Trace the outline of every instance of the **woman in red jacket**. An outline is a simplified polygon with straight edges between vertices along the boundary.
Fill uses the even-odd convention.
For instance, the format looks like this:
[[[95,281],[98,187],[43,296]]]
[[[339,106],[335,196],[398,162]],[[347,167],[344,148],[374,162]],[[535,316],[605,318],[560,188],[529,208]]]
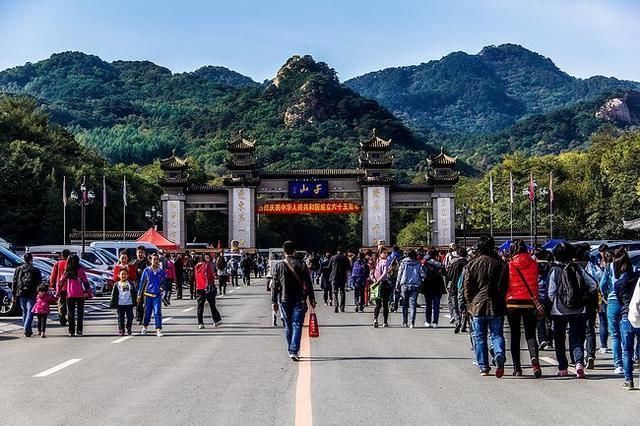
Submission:
[[[205,302],[209,303],[215,327],[221,324],[221,316],[216,306],[215,301],[217,291],[215,283],[215,275],[210,263],[206,261],[205,256],[200,255],[197,263],[194,268],[196,291],[198,328],[203,330],[204,326],[203,317]]]
[[[514,369],[513,376],[522,376],[520,356],[521,322],[524,326],[525,336],[535,377],[539,378],[542,374],[539,362],[538,347],[536,336],[537,314],[534,300],[538,300],[538,265],[529,252],[526,243],[518,238],[511,243],[509,260],[506,266],[508,274],[508,287],[506,299],[507,305],[507,317],[511,333],[510,344],[510,349],[513,361]]]

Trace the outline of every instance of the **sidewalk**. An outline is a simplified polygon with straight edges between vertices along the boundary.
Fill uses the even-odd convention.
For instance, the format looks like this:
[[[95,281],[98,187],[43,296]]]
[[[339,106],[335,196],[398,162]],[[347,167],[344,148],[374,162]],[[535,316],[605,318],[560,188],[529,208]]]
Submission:
[[[21,323],[21,318],[3,318],[0,322],[0,334],[10,334],[22,330]]]

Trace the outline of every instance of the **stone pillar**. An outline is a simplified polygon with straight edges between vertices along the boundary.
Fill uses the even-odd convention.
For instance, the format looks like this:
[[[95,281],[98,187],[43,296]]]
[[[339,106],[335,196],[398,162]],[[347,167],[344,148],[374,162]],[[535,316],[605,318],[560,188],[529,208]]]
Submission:
[[[185,195],[168,195],[166,194],[161,197],[163,218],[163,228],[164,236],[171,241],[176,243],[182,248],[186,248],[186,218],[185,203],[186,199]]]
[[[433,246],[445,246],[455,241],[455,197],[451,194],[434,194],[432,203],[433,205],[433,215],[435,222],[435,228],[433,234]]]
[[[231,247],[231,241],[237,240],[241,248],[255,247],[256,243],[256,233],[255,192],[255,188],[243,187],[239,187],[229,189],[229,200],[228,204],[229,216],[229,243],[228,247]]]
[[[379,186],[363,187],[363,201],[362,222],[363,226],[362,235],[362,244],[366,247],[375,246],[378,240],[385,240],[387,245],[393,244],[390,240],[390,192],[389,187]]]

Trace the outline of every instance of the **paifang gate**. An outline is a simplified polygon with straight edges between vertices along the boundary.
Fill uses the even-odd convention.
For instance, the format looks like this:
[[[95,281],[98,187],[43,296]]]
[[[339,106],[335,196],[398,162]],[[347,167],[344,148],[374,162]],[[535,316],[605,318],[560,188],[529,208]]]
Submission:
[[[391,173],[392,159],[389,153],[392,141],[379,137],[374,129],[370,138],[360,143],[359,167],[352,169],[259,170],[256,166],[255,141],[247,140],[241,131],[228,145],[230,159],[227,163],[228,174],[222,186],[191,185],[186,172],[188,166],[187,161],[175,156],[160,161],[165,176],[159,180],[162,187],[163,228],[166,237],[185,248],[186,242],[186,214],[193,211],[216,210],[228,214],[228,230],[229,246],[234,239],[244,248],[253,248],[256,244],[256,214],[325,214],[358,213],[362,214],[362,246],[374,246],[379,239],[391,244],[390,219],[394,209],[425,209],[432,224],[430,240],[435,246],[442,246],[454,241],[455,229],[455,200],[454,187],[460,177],[455,169],[456,159],[442,152],[427,159],[426,184],[397,184]]]

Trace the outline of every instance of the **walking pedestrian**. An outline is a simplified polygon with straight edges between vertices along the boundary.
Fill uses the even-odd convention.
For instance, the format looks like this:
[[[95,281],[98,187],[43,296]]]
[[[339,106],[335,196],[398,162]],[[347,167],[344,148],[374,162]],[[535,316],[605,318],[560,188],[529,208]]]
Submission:
[[[143,325],[140,335],[146,335],[151,318],[151,314],[153,313],[155,324],[156,334],[159,338],[163,336],[162,329],[162,317],[161,284],[165,277],[165,272],[160,266],[158,253],[154,253],[151,257],[151,265],[144,270],[141,280],[141,286],[138,293],[138,304],[144,302],[144,312]]]
[[[248,254],[245,253],[240,263],[240,268],[242,275],[243,285],[250,286],[251,275],[251,271],[253,263]]]
[[[294,361],[298,361],[302,331],[305,314],[308,308],[308,304],[315,309],[316,303],[313,288],[309,274],[304,262],[295,257],[295,243],[287,240],[283,245],[284,259],[273,266],[272,304],[279,303],[279,312],[284,320],[285,328],[285,335],[289,357]]]
[[[620,304],[621,308],[621,320],[620,324],[621,330],[622,356],[624,375],[624,383],[623,387],[628,390],[635,390],[633,378],[635,343],[640,341],[640,328],[635,328],[630,322],[628,318],[630,304],[634,291],[639,284],[640,273],[634,271],[633,266],[626,250],[622,248],[615,251],[613,258],[615,276],[618,277],[614,284],[616,297]]]
[[[331,257],[331,253],[327,252],[321,262],[321,267],[320,271],[321,277],[321,284],[320,286],[323,291],[323,298],[325,306],[333,306],[333,292],[330,279],[331,272],[330,261]]]
[[[446,287],[443,276],[444,272],[443,264],[438,261],[438,252],[434,247],[428,249],[425,261],[423,267],[423,277],[422,292],[425,298],[425,327],[432,328],[438,328],[439,319],[440,303],[443,294],[446,294]]]
[[[548,295],[553,304],[551,310],[554,334],[554,342],[556,358],[558,362],[558,376],[563,377],[568,376],[568,363],[566,351],[566,330],[569,325],[569,349],[572,355],[572,359],[575,364],[577,378],[585,378],[584,363],[585,319],[586,307],[591,296],[596,290],[596,282],[585,273],[583,268],[574,262],[576,252],[574,246],[568,243],[564,242],[556,246],[553,251],[555,261],[550,271]]]
[[[400,263],[396,287],[398,287],[403,297],[402,313],[403,319],[402,327],[415,328],[416,304],[419,290],[424,277],[423,269],[421,264],[417,259],[417,255],[416,250],[412,249],[407,252],[407,257],[403,259]]]
[[[228,276],[228,267],[227,263],[223,254],[221,253],[218,257],[216,263],[217,272],[219,283],[219,290],[222,295],[226,295],[226,291]]]
[[[114,283],[120,281],[120,271],[124,269],[128,271],[127,275],[128,279],[135,282],[136,276],[136,265],[132,263],[129,263],[129,260],[127,252],[123,250],[120,254],[118,262],[114,267],[113,274],[113,279]]]
[[[346,295],[345,290],[350,265],[348,259],[343,253],[342,249],[338,247],[336,254],[332,256],[329,262],[331,288],[332,286],[335,305],[335,313],[341,312],[345,312]]]
[[[50,312],[50,304],[55,303],[58,299],[51,292],[48,283],[41,283],[38,287],[38,292],[35,304],[33,307],[32,312],[37,316],[37,323],[38,333],[42,338],[46,338],[46,325],[48,316]]]
[[[33,257],[31,253],[26,253],[23,258],[25,263],[15,269],[12,284],[12,290],[14,297],[14,302],[19,303],[22,311],[22,324],[25,337],[32,337],[32,332],[33,313],[32,310],[36,302],[37,290],[42,281],[42,276],[40,271],[32,265]]]
[[[228,263],[228,267],[230,278],[231,276],[231,283],[232,287],[236,287],[240,284],[238,284],[239,262],[236,255],[232,255]]]
[[[511,243],[509,258],[507,265],[508,285],[506,298],[507,308],[507,317],[510,330],[510,349],[513,362],[513,376],[522,376],[522,370],[520,353],[521,323],[524,328],[525,337],[535,378],[541,378],[542,372],[539,361],[539,349],[536,337],[537,317],[536,304],[539,300],[538,289],[538,264],[529,253],[526,243],[520,239],[516,239]]]
[[[83,336],[83,325],[85,300],[92,297],[91,288],[85,270],[79,263],[79,257],[74,254],[69,256],[64,274],[58,282],[57,293],[64,292],[67,294],[68,326],[69,337],[78,336]]]
[[[209,304],[212,316],[214,327],[219,326],[222,321],[221,316],[216,306],[216,295],[217,291],[215,283],[216,278],[210,263],[205,256],[200,256],[199,260],[195,267],[196,296],[197,304],[197,313],[198,329],[205,329],[203,317],[205,303]]]
[[[145,246],[141,245],[136,248],[136,259],[132,263],[135,268],[135,279],[137,280],[136,287],[138,297],[142,296],[142,277],[143,273],[149,265],[148,259],[147,258]],[[144,307],[143,303],[137,303],[135,308],[135,312],[136,320],[137,324],[142,324],[144,315]]]
[[[129,274],[126,268],[122,268],[119,272],[118,280],[113,287],[110,302],[110,308],[116,309],[117,313],[118,332],[119,336],[124,336],[125,328],[127,335],[132,335],[132,327],[134,312],[134,308],[138,300],[136,287],[133,281],[129,279]]]
[[[388,267],[387,263],[388,257],[388,251],[384,246],[378,250],[378,258],[375,265],[376,265],[372,272],[371,297],[375,302],[373,327],[378,328],[379,324],[378,319],[381,308],[383,312],[383,327],[388,327],[389,306],[391,293],[394,291],[391,284],[388,279]],[[377,296],[373,294],[377,292]]]
[[[51,289],[55,290],[57,287],[57,283],[62,276],[66,268],[67,260],[71,253],[68,249],[63,249],[61,253],[61,257],[53,266],[49,283]],[[67,322],[67,312],[66,293],[56,293],[57,298],[58,296],[57,302],[59,322],[61,326],[66,326]]]
[[[390,302],[392,303],[391,312],[396,312],[398,309],[400,301],[402,296],[400,290],[396,286],[399,268],[400,263],[403,257],[398,245],[394,245],[391,254],[388,255],[387,260],[387,279],[391,287]]]
[[[368,261],[364,252],[359,252],[357,259],[354,260],[350,276],[351,284],[354,290],[354,298],[355,312],[364,312],[365,291],[366,281],[369,276],[370,272],[368,264]]]
[[[170,257],[163,250],[159,250],[160,262],[162,268],[165,272],[165,278],[162,284],[162,301],[165,307],[171,304],[170,302],[175,275],[174,264]]]
[[[178,253],[175,259],[174,264],[174,276],[177,295],[176,294],[176,299],[182,300],[183,296],[184,270],[184,259],[182,254]]]
[[[503,264],[496,251],[494,237],[486,236],[481,236],[477,244],[477,256],[470,261],[465,271],[463,284],[465,300],[468,302],[467,309],[472,318],[473,340],[477,362],[482,376],[489,376],[490,366],[488,356],[489,349],[487,339],[487,333],[491,341],[496,369],[495,376],[500,379],[504,374],[505,352],[505,341],[503,332],[504,318],[506,311],[506,284],[503,279]]]
[[[455,323],[454,333],[458,333],[460,331],[463,324],[463,319],[461,318],[459,301],[460,297],[458,287],[464,268],[468,263],[466,247],[458,247],[457,252],[458,256],[450,263],[447,269],[447,279],[449,283],[448,293],[449,291],[448,299],[450,306],[451,318],[450,323]]]
[[[539,248],[535,252],[535,258],[538,268],[538,296],[540,303],[545,307],[545,317],[537,319],[537,336],[539,344],[539,350],[551,349],[554,347],[551,314],[552,303],[548,297],[548,287],[549,275],[553,258],[552,253],[545,249]]]

